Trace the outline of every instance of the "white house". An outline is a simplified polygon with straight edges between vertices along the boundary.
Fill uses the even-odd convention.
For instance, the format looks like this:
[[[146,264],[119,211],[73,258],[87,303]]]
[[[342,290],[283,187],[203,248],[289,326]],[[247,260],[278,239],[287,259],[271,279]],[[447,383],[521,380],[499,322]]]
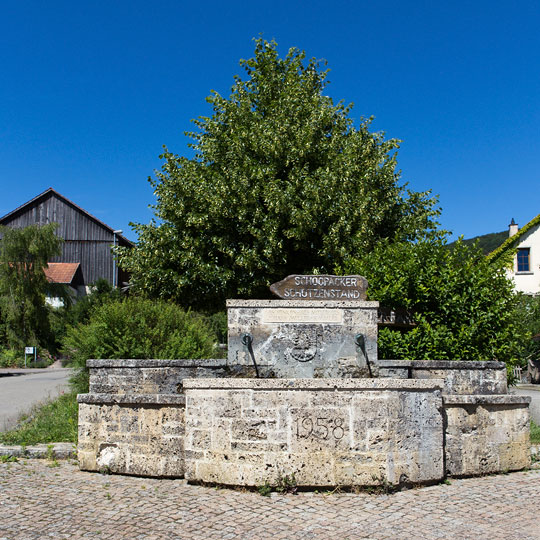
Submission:
[[[48,282],[54,284],[59,284],[65,286],[73,301],[86,294],[86,288],[83,282],[82,275],[80,267],[80,263],[57,263],[49,262],[47,267],[43,269]],[[61,297],[55,296],[53,292],[49,291],[46,296],[46,303],[55,308],[63,307],[64,301]]]
[[[496,258],[506,251],[511,249],[516,251],[514,258],[513,268],[508,271],[514,281],[516,291],[532,295],[540,294],[540,214],[520,229],[513,219],[509,227],[509,237],[502,245],[488,256],[492,259]]]

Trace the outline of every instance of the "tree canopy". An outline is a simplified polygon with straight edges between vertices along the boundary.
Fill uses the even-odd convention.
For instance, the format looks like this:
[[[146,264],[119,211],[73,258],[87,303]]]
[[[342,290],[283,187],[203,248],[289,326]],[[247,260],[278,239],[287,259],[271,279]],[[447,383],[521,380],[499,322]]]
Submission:
[[[362,119],[357,128],[350,116],[352,105],[336,104],[324,93],[328,83],[325,63],[306,59],[305,52],[292,48],[284,58],[279,57],[276,43],[256,39],[254,58],[239,61],[246,78],[236,76],[228,99],[213,91],[207,99],[213,115],[195,120],[196,131],[188,134],[195,157],[182,157],[164,149],[162,168],[151,181],[157,201],[154,207],[156,219],[148,224],[132,224],[139,236],[137,248],[130,250],[118,249],[120,265],[131,273],[133,287],[158,297],[172,298],[184,305],[203,307],[219,306],[226,297],[266,297],[270,283],[292,273],[327,272],[350,257],[371,251],[381,239],[414,240],[433,227],[438,212],[430,192],[412,192],[400,183],[400,173],[396,169],[396,157],[399,141],[369,131],[371,119]]]
[[[368,297],[389,308],[409,310],[418,326],[409,331],[403,331],[398,328],[384,328],[379,331],[379,357],[389,359],[501,360],[514,365],[523,355],[523,345],[526,340],[526,334],[517,314],[517,300],[505,271],[507,260],[503,258],[492,264],[477,246],[465,245],[461,239],[454,243],[453,249],[448,249],[445,234],[434,234],[417,242],[383,242],[361,259],[350,259],[342,270],[365,275],[369,282]]]
[[[49,260],[60,253],[62,240],[55,235],[56,223],[40,227],[34,225],[20,229],[0,228],[0,310],[4,333],[4,339],[11,348],[21,348],[27,345],[35,346],[39,345],[48,346],[51,338],[48,311],[45,301],[46,292],[53,285],[48,283],[44,270]]]

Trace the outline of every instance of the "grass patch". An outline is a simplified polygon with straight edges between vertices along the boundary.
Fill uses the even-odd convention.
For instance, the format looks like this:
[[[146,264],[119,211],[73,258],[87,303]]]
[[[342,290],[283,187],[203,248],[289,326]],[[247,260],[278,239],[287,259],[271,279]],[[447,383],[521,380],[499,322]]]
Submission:
[[[530,431],[530,437],[531,443],[536,444],[540,444],[540,426],[536,424],[533,420],[531,420]]]
[[[30,414],[23,417],[18,426],[14,429],[0,434],[0,443],[6,444],[31,445],[42,443],[69,442],[77,443],[78,405],[76,398],[77,392],[73,391],[61,395],[57,398],[48,402],[40,407],[34,408]]]

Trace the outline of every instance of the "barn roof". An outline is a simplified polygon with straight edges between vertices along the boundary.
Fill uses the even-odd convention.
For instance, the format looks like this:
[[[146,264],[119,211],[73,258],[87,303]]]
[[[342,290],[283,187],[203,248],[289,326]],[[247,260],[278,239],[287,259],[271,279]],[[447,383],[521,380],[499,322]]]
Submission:
[[[70,284],[74,281],[76,273],[80,266],[80,263],[53,263],[49,262],[47,267],[44,268],[44,272],[47,279],[50,283]]]
[[[114,229],[110,227],[94,216],[71,201],[59,193],[51,187],[46,190],[32,199],[23,204],[7,214],[0,218],[0,224],[3,224],[10,219],[24,212],[28,208],[45,199],[50,196],[54,196],[61,200],[66,204],[70,206],[108,231],[113,235]],[[124,244],[132,247],[133,243],[123,236],[117,233],[117,238],[122,240]]]

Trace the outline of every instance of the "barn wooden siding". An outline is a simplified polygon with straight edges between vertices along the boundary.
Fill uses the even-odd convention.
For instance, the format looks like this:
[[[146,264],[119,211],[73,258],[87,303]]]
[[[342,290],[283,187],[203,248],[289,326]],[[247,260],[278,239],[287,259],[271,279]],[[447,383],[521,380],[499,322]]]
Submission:
[[[31,225],[45,225],[51,223],[58,223],[56,234],[65,240],[62,247],[62,255],[54,258],[49,262],[80,262],[84,285],[90,285],[100,278],[104,278],[113,284],[113,258],[111,250],[114,241],[113,236],[113,230],[51,189],[1,219],[0,223],[11,228],[21,228]],[[127,241],[117,235],[117,244],[124,246],[132,245]],[[119,286],[125,278],[121,271],[118,282]]]

